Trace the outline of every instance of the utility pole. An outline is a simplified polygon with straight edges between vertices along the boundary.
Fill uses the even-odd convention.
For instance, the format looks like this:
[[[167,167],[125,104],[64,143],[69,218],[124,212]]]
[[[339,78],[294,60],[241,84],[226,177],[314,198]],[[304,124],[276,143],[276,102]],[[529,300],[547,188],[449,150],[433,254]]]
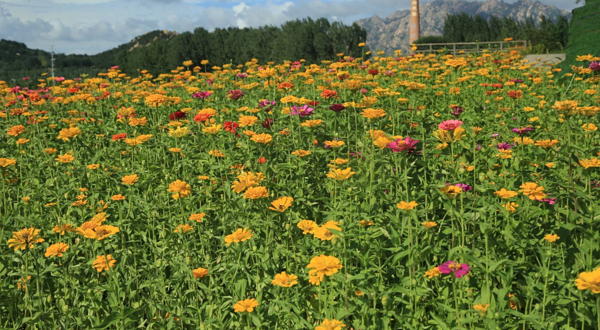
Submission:
[[[54,62],[54,55],[53,44],[51,47],[51,71],[53,86],[55,85],[55,79]]]
[[[420,21],[419,4],[419,0],[411,0],[411,4],[410,27],[410,34],[409,41],[411,45],[417,40],[420,38]]]

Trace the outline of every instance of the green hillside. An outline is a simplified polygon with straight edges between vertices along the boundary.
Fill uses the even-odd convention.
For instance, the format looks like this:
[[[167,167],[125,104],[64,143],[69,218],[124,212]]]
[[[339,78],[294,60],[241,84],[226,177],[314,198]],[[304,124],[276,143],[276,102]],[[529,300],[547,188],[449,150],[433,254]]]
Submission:
[[[584,55],[591,54],[596,56],[600,56],[600,0],[587,0],[584,6],[573,10],[573,13],[569,32],[570,38],[568,46],[566,59],[562,64],[563,69],[569,69],[571,65],[581,65],[581,63],[577,63],[575,59],[579,55]]]

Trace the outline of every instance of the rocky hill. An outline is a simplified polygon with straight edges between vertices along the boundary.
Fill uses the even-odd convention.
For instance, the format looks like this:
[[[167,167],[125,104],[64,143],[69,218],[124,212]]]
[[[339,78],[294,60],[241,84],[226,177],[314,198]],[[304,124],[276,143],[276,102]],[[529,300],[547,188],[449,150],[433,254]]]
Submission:
[[[421,21],[421,36],[442,35],[445,18],[447,14],[454,14],[462,12],[472,15],[479,14],[485,17],[491,16],[502,17],[510,16],[521,22],[530,18],[539,21],[542,16],[555,20],[559,15],[571,15],[568,11],[561,10],[553,6],[544,5],[538,1],[526,0],[519,0],[514,3],[506,3],[501,0],[491,0],[484,2],[469,2],[461,0],[437,0],[430,3],[424,3],[420,5]],[[390,53],[397,49],[407,49],[409,41],[409,18],[410,10],[403,10],[395,12],[386,18],[376,16],[356,21],[360,26],[366,29],[368,35],[366,44],[373,50],[382,50]]]

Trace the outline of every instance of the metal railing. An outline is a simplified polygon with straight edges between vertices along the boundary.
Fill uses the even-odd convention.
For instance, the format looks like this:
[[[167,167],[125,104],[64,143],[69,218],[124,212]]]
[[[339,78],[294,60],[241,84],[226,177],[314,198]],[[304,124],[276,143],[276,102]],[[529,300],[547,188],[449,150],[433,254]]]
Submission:
[[[493,52],[498,51],[502,52],[516,50],[522,50],[527,48],[528,42],[525,40],[516,40],[512,41],[481,42],[442,43],[416,44],[417,49],[412,52],[415,53],[435,53],[440,52],[451,53],[455,56],[461,54],[482,53],[485,51]]]

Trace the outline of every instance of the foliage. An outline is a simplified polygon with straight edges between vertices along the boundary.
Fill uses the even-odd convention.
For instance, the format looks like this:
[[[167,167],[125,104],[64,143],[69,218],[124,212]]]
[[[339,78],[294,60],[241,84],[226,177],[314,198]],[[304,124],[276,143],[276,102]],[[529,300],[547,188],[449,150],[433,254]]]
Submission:
[[[414,42],[416,43],[414,44],[418,44],[437,43],[447,43],[448,41],[442,36],[423,36]]]

